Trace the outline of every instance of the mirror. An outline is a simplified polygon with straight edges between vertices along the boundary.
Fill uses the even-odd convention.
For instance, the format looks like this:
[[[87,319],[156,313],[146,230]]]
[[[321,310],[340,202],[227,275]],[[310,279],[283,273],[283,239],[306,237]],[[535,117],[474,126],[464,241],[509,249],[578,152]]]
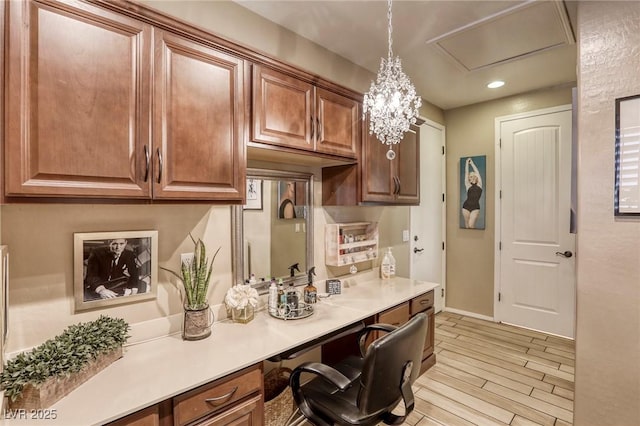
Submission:
[[[297,264],[298,268],[293,270],[296,282],[306,283],[306,272],[313,264],[312,186],[313,182],[311,174],[260,169],[247,169],[246,204],[242,206],[234,206],[234,249],[235,283],[245,282],[253,273],[256,277],[258,290],[266,290],[262,283],[263,277],[267,286],[271,277],[289,279],[292,265]]]

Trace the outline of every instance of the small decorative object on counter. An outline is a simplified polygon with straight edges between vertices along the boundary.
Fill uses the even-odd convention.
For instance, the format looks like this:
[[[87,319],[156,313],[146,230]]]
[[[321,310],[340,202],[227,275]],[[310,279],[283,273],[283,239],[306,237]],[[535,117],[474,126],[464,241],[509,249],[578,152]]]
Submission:
[[[331,295],[340,294],[341,292],[341,281],[337,279],[330,279],[326,281],[326,291]]]
[[[37,410],[49,407],[113,362],[123,356],[122,346],[128,338],[129,325],[122,319],[102,315],[96,320],[69,326],[63,333],[47,341],[28,352],[21,353],[6,363],[0,376],[1,388],[5,393],[10,409]]]
[[[192,259],[181,261],[181,275],[167,268],[161,266],[160,268],[171,273],[183,283],[184,291],[183,303],[184,305],[184,313],[183,332],[182,336],[184,340],[199,340],[208,337],[211,333],[211,327],[214,320],[213,313],[208,306],[207,294],[209,286],[213,264],[220,248],[215,253],[210,263],[206,255],[206,248],[201,239],[196,240],[189,234],[194,244],[194,255]]]
[[[396,262],[395,258],[392,253],[391,247],[389,247],[388,250],[387,254],[389,259],[389,278],[394,278],[396,275]]]
[[[231,312],[233,321],[241,323],[249,323],[254,317],[254,311],[258,304],[258,291],[249,285],[244,285],[240,284],[232,287],[227,291],[225,298],[225,304]]]
[[[311,267],[308,272],[308,283],[304,290],[304,302],[307,303],[313,304],[317,302],[317,288],[313,284],[313,275],[315,275],[315,267]]]

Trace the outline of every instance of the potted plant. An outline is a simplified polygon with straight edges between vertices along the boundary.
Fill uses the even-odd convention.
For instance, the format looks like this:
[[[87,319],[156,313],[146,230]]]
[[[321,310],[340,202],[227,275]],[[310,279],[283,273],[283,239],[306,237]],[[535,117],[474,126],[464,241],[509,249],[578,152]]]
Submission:
[[[0,388],[4,390],[10,408],[35,410],[49,407],[117,359],[123,356],[122,346],[128,338],[129,325],[122,319],[112,318],[104,315],[93,321],[69,326],[63,333],[26,352],[20,354],[6,362],[0,377]]]
[[[208,337],[211,333],[211,326],[214,320],[213,315],[208,303],[207,296],[214,261],[221,247],[215,252],[210,262],[207,257],[205,244],[200,239],[196,240],[189,234],[194,244],[194,254],[192,259],[181,261],[181,275],[167,268],[160,267],[172,274],[182,282],[184,289],[184,296],[183,301],[184,311],[183,330],[182,337],[186,340],[199,340]]]

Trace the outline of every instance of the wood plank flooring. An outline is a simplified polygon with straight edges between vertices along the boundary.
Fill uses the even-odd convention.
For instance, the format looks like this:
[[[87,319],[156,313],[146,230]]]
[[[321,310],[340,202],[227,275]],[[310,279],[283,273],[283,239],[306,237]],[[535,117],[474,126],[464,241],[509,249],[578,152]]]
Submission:
[[[533,331],[445,312],[436,315],[435,350],[437,358],[436,365],[419,378],[413,387],[417,405],[404,425],[416,426],[439,425],[449,426],[464,425],[564,426],[573,424],[573,412],[575,350],[573,341]]]

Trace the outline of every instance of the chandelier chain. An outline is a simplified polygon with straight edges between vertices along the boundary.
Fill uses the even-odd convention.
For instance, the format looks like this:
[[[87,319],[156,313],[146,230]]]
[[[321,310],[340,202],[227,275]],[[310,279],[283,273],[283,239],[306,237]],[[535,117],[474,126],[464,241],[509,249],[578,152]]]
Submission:
[[[392,42],[393,44],[392,35],[393,30],[392,23],[392,0],[388,0],[388,11],[387,15],[388,21],[388,59],[391,60],[393,56],[393,55]]]

